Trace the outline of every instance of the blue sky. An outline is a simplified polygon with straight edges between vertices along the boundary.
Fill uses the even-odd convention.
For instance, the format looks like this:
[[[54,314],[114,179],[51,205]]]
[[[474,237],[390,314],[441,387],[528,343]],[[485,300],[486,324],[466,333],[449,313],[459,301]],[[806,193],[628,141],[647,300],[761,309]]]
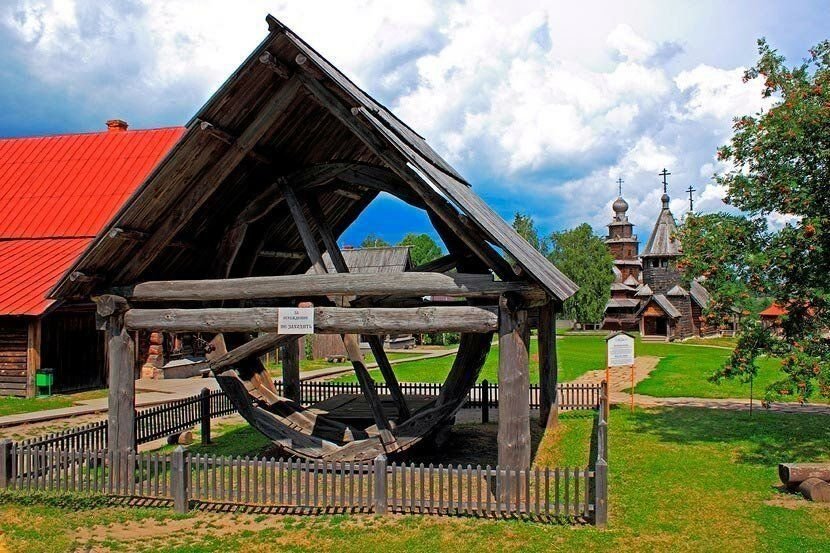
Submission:
[[[119,116],[138,129],[183,124],[265,35],[264,15],[270,12],[290,26],[423,135],[472,182],[476,190],[509,221],[516,210],[530,213],[546,233],[588,221],[600,232],[610,216],[617,176],[622,176],[632,218],[643,241],[659,208],[659,170],[668,166],[675,215],[682,213],[687,203],[683,190],[691,185],[698,189],[696,206],[705,211],[722,209],[722,192],[710,178],[722,168],[714,158],[715,148],[729,138],[732,117],[764,108],[757,83],[743,83],[741,75],[756,57],[756,39],[763,36],[793,62],[802,58],[811,45],[830,35],[829,2],[639,2],[467,1],[273,1],[5,0],[0,7],[0,137],[101,130],[105,120]],[[391,198],[379,198],[341,239],[354,245],[370,231],[396,242],[407,230],[430,230],[426,217]]]

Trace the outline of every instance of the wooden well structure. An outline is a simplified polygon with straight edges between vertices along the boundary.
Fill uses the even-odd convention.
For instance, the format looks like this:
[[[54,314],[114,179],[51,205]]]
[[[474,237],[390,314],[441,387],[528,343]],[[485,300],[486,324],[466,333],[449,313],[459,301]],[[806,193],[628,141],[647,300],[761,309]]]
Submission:
[[[469,184],[428,146],[425,140],[355,85],[288,28],[269,15],[269,34],[188,124],[186,133],[51,293],[56,298],[94,297],[107,341],[110,384],[109,447],[123,452],[133,447],[134,419],[133,330],[222,333],[229,352],[210,363],[215,376],[244,418],[288,453],[310,459],[363,460],[403,451],[450,425],[481,369],[495,333],[499,341],[499,461],[503,466],[526,467],[530,462],[528,346],[531,324],[538,326],[543,420],[556,397],[555,314],[561,303],[576,291],[576,286],[524,240],[473,192]],[[349,274],[336,239],[381,191],[425,211],[450,253],[410,273],[383,275]],[[315,333],[341,334],[373,420],[367,427],[355,427],[299,403],[299,356],[293,336],[276,335],[277,309],[301,304],[315,306]],[[461,347],[439,397],[407,399],[401,392],[378,335],[438,331],[461,332]],[[283,396],[279,396],[257,356],[277,346],[285,346]],[[366,335],[390,393],[386,407],[371,382],[356,335]],[[424,301],[426,295],[456,298],[452,303]],[[328,272],[322,254],[327,251],[336,273]]]

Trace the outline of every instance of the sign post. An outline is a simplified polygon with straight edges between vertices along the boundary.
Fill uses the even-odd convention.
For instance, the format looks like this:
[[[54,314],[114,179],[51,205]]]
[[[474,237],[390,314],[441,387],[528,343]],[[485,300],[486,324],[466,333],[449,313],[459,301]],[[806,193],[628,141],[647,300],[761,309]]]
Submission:
[[[607,354],[606,375],[606,381],[609,391],[611,390],[610,375],[610,368],[631,366],[631,404],[633,409],[634,364],[635,357],[634,350],[635,339],[632,335],[620,331],[609,335],[606,339]]]

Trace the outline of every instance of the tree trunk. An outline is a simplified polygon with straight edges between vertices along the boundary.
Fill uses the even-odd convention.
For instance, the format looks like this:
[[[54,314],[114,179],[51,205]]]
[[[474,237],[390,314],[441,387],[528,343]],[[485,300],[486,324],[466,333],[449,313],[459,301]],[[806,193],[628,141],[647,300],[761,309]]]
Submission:
[[[830,503],[830,483],[827,482],[818,478],[808,478],[799,484],[798,490],[805,498],[815,502]]]
[[[816,478],[830,483],[830,463],[783,463],[779,465],[779,476],[782,482],[791,489],[796,487],[802,482],[810,478]]]

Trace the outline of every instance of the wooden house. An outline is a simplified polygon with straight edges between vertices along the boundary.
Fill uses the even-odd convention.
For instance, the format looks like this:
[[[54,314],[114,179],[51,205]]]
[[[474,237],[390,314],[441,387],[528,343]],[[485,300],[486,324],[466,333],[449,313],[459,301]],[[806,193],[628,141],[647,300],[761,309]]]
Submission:
[[[37,137],[0,139],[0,306],[0,395],[31,396],[35,394],[35,373],[42,368],[54,369],[53,391],[65,392],[106,385],[103,338],[95,327],[94,305],[88,297],[69,297],[56,300],[47,298],[47,294],[135,190],[152,168],[184,132],[181,128],[129,131],[123,121],[111,120],[106,132]]]
[[[209,362],[217,381],[245,419],[285,453],[311,459],[368,460],[382,453],[396,455],[448,428],[482,369],[495,333],[499,341],[499,463],[504,467],[530,467],[529,368],[530,325],[538,327],[542,421],[554,406],[556,385],[555,313],[578,288],[482,200],[467,181],[429,146],[424,138],[361,89],[295,33],[269,15],[267,36],[188,123],[185,133],[70,268],[75,278],[63,277],[50,293],[54,299],[93,298],[108,342],[110,388],[109,449],[123,452],[134,446],[134,374],[132,368],[133,331],[222,332],[228,352]],[[425,212],[449,253],[417,271],[389,274],[351,274],[337,239],[380,192],[386,192]],[[315,409],[298,402],[299,365],[296,348],[283,359],[283,384],[279,392],[258,359],[263,352],[297,343],[296,335],[278,333],[278,318],[310,304],[315,334],[341,334],[363,394],[358,398],[338,398],[339,404],[360,405],[372,423],[356,426],[339,420],[337,407]],[[459,352],[437,397],[404,396],[378,336],[403,332],[460,332]],[[367,335],[388,392],[381,399],[360,352],[358,335]],[[459,297],[454,306],[432,305],[425,296]],[[325,264],[324,250],[333,262]]]

